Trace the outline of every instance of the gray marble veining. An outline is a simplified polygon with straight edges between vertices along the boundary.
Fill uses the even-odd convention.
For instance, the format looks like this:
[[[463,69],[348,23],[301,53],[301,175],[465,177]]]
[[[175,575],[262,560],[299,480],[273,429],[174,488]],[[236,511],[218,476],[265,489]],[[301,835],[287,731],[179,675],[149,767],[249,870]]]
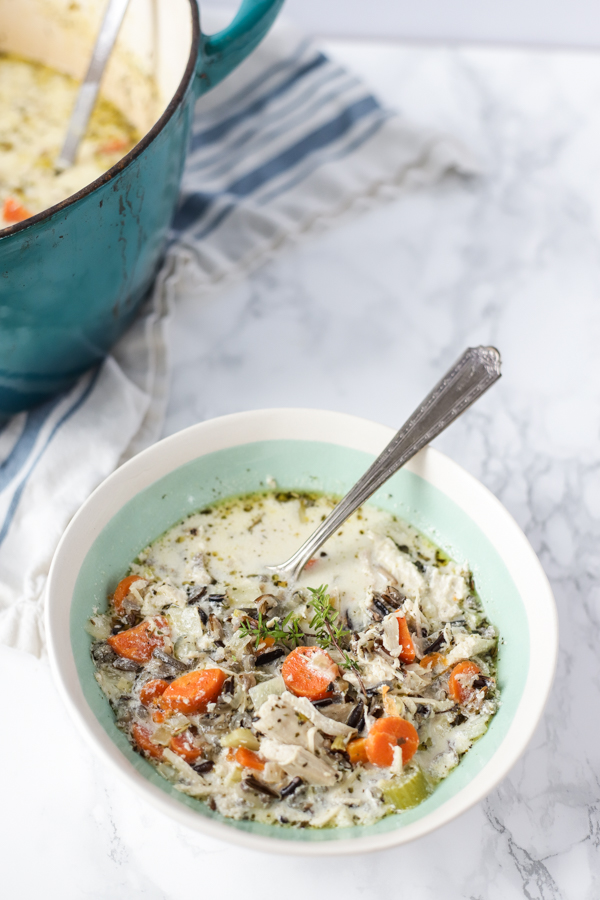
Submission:
[[[0,653],[2,679],[18,676],[44,706],[38,723],[46,739],[42,754],[32,746],[28,717],[14,708],[6,760],[19,777],[4,780],[5,803],[16,808],[17,823],[2,821],[9,885],[24,897],[45,896],[164,900],[197,895],[258,898],[280,897],[282,883],[288,900],[314,895],[349,898],[413,897],[417,900],[596,900],[600,895],[600,680],[598,660],[600,600],[600,55],[524,51],[372,46],[355,42],[330,47],[408,116],[461,137],[481,160],[481,176],[416,193],[350,221],[270,262],[243,283],[205,297],[183,290],[170,331],[175,365],[166,434],[212,415],[265,406],[308,406],[342,410],[398,427],[423,395],[467,345],[492,344],[502,349],[503,380],[435,443],[488,486],[507,507],[531,540],[553,585],[559,609],[561,647],[556,679],[546,714],[522,760],[488,798],[457,821],[416,843],[386,853],[334,861],[268,859],[203,838],[157,816],[96,762],[77,736],[49,682],[46,664],[8,650]]]

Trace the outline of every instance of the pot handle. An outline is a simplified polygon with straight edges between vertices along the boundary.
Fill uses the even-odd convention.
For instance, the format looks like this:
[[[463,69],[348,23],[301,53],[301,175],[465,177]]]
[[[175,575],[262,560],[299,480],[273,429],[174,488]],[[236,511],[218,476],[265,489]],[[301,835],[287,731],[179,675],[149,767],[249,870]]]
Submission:
[[[227,28],[212,35],[201,34],[196,74],[196,93],[198,97],[217,84],[248,56],[260,42],[267,33],[283,4],[283,0],[243,0],[234,19]]]

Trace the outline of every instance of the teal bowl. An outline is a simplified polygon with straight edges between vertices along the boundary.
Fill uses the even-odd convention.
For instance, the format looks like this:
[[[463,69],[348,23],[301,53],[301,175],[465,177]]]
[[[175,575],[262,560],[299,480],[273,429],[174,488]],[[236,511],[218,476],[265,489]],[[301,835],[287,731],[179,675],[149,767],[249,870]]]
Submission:
[[[377,850],[415,839],[450,821],[487,795],[508,772],[525,748],[539,720],[551,686],[557,651],[557,619],[554,601],[547,579],[528,541],[509,514],[487,489],[441,453],[427,447],[385,484],[370,502],[410,521],[457,561],[469,562],[489,619],[500,629],[498,675],[503,701],[488,730],[428,799],[415,809],[390,816],[374,825],[308,830],[225,819],[201,802],[179,793],[134,751],[116,725],[108,703],[95,681],[85,624],[94,607],[105,608],[106,599],[139,551],[181,518],[221,498],[265,488],[272,477],[281,488],[346,493],[394,434],[389,428],[346,415],[314,410],[283,409],[240,413],[199,424],[157,443],[116,471],[91,496],[72,521],[59,544],[49,575],[46,620],[51,664],[59,689],[81,732],[101,757],[144,797],[168,815],[199,831],[255,849],[293,854],[322,855]]]

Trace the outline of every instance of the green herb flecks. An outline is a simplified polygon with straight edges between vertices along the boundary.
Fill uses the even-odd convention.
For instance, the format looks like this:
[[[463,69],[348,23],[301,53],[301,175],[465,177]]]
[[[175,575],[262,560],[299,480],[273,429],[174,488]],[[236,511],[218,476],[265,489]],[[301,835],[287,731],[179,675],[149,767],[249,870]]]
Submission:
[[[257,620],[244,619],[239,630],[241,637],[255,637],[255,648],[257,648],[264,639],[269,637],[276,641],[280,641],[290,644],[295,647],[305,642],[306,635],[300,626],[300,620],[292,611],[282,620],[272,621],[265,621],[263,614],[259,612]]]
[[[314,639],[323,650],[335,649],[341,658],[340,667],[345,670],[351,670],[355,675],[366,699],[366,690],[360,674],[359,664],[342,645],[351,633],[340,623],[339,614],[333,605],[327,591],[327,585],[321,585],[318,589],[308,588],[313,598],[306,604],[313,609],[313,616],[309,624],[310,632],[304,632],[301,626],[300,619],[292,610],[284,619],[267,619],[261,612],[256,619],[243,619],[238,632],[242,638],[247,637],[255,637],[255,650],[266,637],[284,643],[293,648],[305,644],[307,638]]]
[[[321,585],[318,589],[308,588],[313,597],[308,605],[315,611],[309,627],[315,631],[314,635],[322,649],[326,650],[334,647],[342,658],[341,667],[345,670],[352,670],[355,674],[363,694],[366,698],[366,690],[360,674],[358,662],[340,645],[350,634],[349,630],[344,629],[339,619],[339,613],[331,603],[331,599],[327,592],[327,585]]]

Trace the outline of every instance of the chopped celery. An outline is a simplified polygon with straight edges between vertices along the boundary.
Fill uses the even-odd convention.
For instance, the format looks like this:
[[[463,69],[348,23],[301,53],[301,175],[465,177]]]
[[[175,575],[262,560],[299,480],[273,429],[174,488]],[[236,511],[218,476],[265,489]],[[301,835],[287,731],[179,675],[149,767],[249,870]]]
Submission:
[[[181,637],[186,637],[189,639],[194,640],[201,637],[203,632],[202,624],[199,616],[197,608],[193,607],[180,608],[172,605],[167,611],[167,618],[170,625],[172,638],[176,641]]]
[[[257,738],[250,729],[243,728],[236,728],[228,734],[221,738],[220,742],[222,747],[231,748],[236,748],[243,747],[249,750],[257,751],[259,747],[259,742]]]
[[[402,775],[379,783],[385,801],[399,810],[405,810],[417,806],[431,793],[422,770],[416,766],[405,770]]]
[[[249,694],[252,700],[255,710],[258,710],[269,697],[274,694],[282,694],[286,689],[282,676],[278,676],[262,683],[258,684],[249,690]]]
[[[85,627],[87,631],[95,640],[102,641],[107,639],[111,634],[111,618],[107,615],[97,615],[91,617]]]

